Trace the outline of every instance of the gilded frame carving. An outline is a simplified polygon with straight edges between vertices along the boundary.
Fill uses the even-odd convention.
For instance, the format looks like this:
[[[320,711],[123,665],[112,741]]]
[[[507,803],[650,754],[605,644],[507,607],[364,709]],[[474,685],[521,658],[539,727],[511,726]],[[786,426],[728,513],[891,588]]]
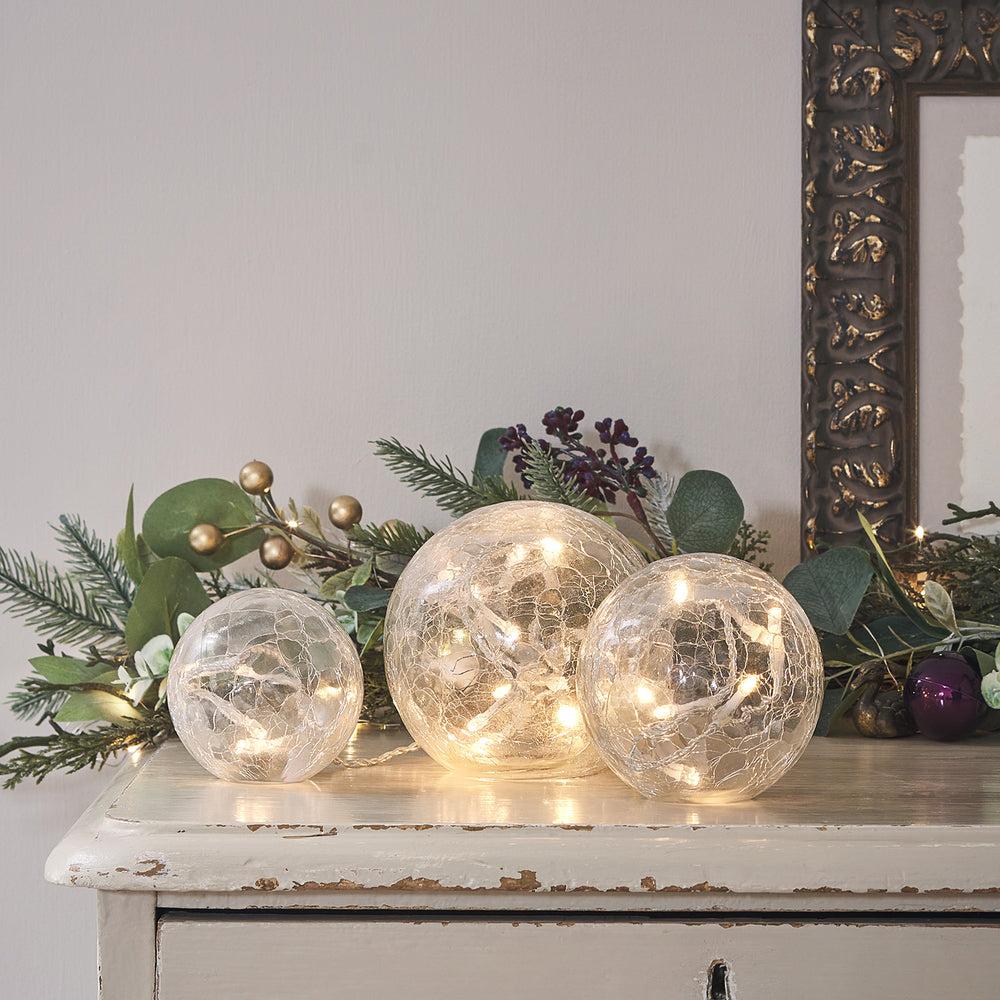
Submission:
[[[858,540],[858,512],[864,513],[887,544],[901,541],[917,515],[917,261],[917,99],[924,94],[1000,93],[1000,0],[803,0],[803,194],[802,555],[823,546]]]

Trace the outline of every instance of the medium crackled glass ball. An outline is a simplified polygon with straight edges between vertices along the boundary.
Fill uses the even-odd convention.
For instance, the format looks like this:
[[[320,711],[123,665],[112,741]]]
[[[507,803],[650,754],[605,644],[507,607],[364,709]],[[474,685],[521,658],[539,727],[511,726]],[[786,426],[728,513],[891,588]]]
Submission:
[[[753,798],[778,780],[798,759],[812,735],[819,714],[824,686],[823,665],[818,639],[803,610],[775,579],[744,561],[721,555],[691,554],[654,562],[619,586],[592,618],[581,652],[577,681],[581,707],[596,744],[612,770],[645,796],[699,802],[722,802]]]
[[[645,564],[635,546],[615,528],[596,517],[564,505],[535,501],[512,501],[470,512],[433,536],[408,564],[394,589],[387,612],[384,648],[388,685],[399,714],[413,738],[429,755],[448,768],[478,777],[570,777],[591,773],[604,767],[588,735],[577,704],[574,679],[579,647],[591,614],[618,583]]]
[[[202,613],[184,633],[173,654],[168,673],[168,705],[177,734],[191,755],[214,775],[225,780],[293,782],[308,779],[332,762],[346,745],[358,721],[363,699],[362,669],[354,644],[333,616],[320,604],[291,591],[262,587],[225,597]]]

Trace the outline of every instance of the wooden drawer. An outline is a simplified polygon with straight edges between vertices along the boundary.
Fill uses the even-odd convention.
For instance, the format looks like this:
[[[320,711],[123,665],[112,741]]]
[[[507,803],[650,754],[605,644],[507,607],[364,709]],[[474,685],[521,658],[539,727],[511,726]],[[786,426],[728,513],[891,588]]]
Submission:
[[[994,1000],[1000,990],[1000,930],[996,923],[939,921],[851,922],[849,917],[702,922],[689,917],[608,917],[580,919],[570,914],[540,920],[533,915],[488,920],[478,915],[377,916],[364,919],[335,915],[196,915],[169,913],[158,920],[157,976],[159,1000],[213,1000],[230,997],[252,1000],[355,998],[405,998],[411,1000],[552,1000],[563,997],[644,1000],[700,1000],[719,995],[741,1000],[876,998]],[[724,962],[728,974],[715,973],[715,992],[708,986],[715,962]],[[720,992],[726,978],[729,992]]]

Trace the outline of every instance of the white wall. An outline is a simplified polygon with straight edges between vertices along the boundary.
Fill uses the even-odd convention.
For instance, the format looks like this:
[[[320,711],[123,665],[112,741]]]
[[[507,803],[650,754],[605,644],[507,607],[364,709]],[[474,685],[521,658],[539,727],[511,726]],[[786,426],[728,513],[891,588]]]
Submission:
[[[553,404],[574,404],[593,418],[622,416],[667,469],[718,468],[733,477],[753,519],[773,531],[779,571],[796,559],[799,491],[799,0],[727,0],[425,0],[140,2],[4,0],[0,7],[0,273],[3,496],[0,545],[53,557],[47,522],[76,511],[107,538],[118,532],[131,483],[141,510],[164,488],[200,475],[232,476],[252,456],[273,464],[277,491],[320,506],[340,491],[360,496],[371,520],[399,516],[439,527],[447,518],[397,484],[371,452],[369,439],[393,434],[469,466],[481,429],[518,420],[534,425]],[[2,980],[25,998],[94,996],[92,894],[47,886],[40,875],[45,854],[107,778],[85,774],[2,793]],[[0,622],[5,690],[26,672],[34,636],[6,618]],[[24,730],[4,714],[0,737]]]

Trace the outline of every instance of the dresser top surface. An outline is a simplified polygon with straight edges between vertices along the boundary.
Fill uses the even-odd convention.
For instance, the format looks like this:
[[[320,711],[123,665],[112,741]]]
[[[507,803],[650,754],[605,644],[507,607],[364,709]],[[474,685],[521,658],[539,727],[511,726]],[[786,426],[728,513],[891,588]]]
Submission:
[[[695,804],[645,799],[608,771],[578,779],[475,779],[448,771],[419,750],[364,769],[332,766],[311,780],[292,784],[224,782],[205,772],[176,741],[170,741],[144,760],[107,810],[108,819],[151,826],[183,823],[219,828],[248,825],[350,827],[358,825],[516,827],[660,827],[710,825],[767,827],[802,826],[1000,826],[1000,738],[979,739],[956,745],[922,740],[876,741],[850,737],[814,739],[799,762],[778,783],[753,800],[726,804]],[[407,742],[405,732],[359,732],[342,755],[349,760],[370,758]]]
[[[749,802],[720,805],[689,804],[645,799],[609,772],[571,780],[478,780],[448,772],[419,751],[365,768],[331,767],[310,781],[291,785],[223,783],[203,771],[174,740],[137,762],[122,765],[117,778],[52,853],[45,873],[51,881],[99,888],[190,892],[343,887],[352,891],[435,886],[459,890],[528,889],[615,891],[654,886],[718,888],[726,892],[1000,892],[1000,737],[986,737],[949,745],[920,740],[874,741],[845,736],[813,740],[798,764],[773,787]],[[344,752],[347,759],[373,757],[405,741],[392,731],[359,734]]]

